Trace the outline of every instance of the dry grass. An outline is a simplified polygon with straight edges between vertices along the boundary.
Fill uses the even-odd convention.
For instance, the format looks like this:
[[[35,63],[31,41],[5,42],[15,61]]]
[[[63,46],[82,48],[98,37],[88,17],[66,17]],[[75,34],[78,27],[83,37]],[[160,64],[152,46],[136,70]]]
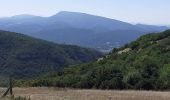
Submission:
[[[125,91],[107,90],[82,90],[64,89],[48,88],[42,87],[44,88],[14,88],[14,95],[17,96],[30,97],[31,99],[32,100],[170,100],[170,92],[163,92],[145,91]]]

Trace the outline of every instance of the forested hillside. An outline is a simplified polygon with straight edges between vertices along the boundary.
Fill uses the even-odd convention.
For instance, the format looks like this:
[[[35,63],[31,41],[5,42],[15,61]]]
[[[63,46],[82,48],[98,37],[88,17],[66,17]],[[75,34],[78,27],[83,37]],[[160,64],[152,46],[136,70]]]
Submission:
[[[96,61],[90,63],[74,66],[67,68],[63,71],[51,74],[45,75],[36,79],[25,82],[25,85],[36,86],[51,86],[64,87],[85,88],[89,88],[112,89],[151,89],[155,90],[162,89],[170,89],[170,30],[168,30],[163,32],[155,34],[148,34],[141,37],[135,41],[129,44],[128,44],[121,48],[117,49],[113,49],[111,53],[102,58],[101,58]],[[18,83],[16,84],[18,84],[22,81],[18,81]]]
[[[62,69],[70,65],[83,63],[84,62],[88,62],[93,60],[103,55],[99,52],[91,49],[82,48],[77,46],[65,45],[56,44],[51,42],[49,42],[42,40],[36,39],[31,37],[16,33],[4,31],[0,31],[0,75],[3,76],[7,76],[11,75],[12,77],[19,78],[28,78],[35,77],[38,75],[49,72],[50,71],[54,71]]]

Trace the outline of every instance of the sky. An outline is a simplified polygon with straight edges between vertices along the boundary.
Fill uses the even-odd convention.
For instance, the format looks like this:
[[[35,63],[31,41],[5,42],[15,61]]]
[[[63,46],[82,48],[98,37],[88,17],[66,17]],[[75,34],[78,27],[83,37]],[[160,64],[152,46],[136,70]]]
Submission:
[[[53,15],[61,11],[65,11],[80,12],[106,17],[123,21],[133,23],[153,24],[156,25],[170,25],[170,0],[0,0],[0,17],[6,17],[23,14],[28,14],[42,16],[46,17],[49,16]]]

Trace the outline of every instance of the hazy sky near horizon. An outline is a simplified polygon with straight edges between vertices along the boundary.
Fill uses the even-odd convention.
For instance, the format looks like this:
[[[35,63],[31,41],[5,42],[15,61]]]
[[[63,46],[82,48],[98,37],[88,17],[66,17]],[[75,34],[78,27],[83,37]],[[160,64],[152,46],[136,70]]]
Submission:
[[[66,11],[81,12],[96,15],[102,16],[110,18],[128,22],[133,23],[140,23],[162,25],[170,25],[170,7],[169,9],[170,4],[170,0],[0,0],[0,17],[4,17],[17,15],[22,14],[27,14],[43,16],[50,16],[55,14],[61,11]]]

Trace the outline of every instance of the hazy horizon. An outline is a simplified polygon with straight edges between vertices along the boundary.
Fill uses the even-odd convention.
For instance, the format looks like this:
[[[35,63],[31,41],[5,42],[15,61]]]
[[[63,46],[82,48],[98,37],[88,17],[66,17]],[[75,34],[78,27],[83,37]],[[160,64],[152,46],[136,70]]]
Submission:
[[[81,0],[71,0],[69,1],[65,0],[59,1],[61,0],[35,0],[24,0],[26,1],[21,0],[17,0],[13,1],[9,0],[1,0],[0,7],[0,18],[4,17],[8,17],[22,14],[26,14],[40,16],[47,17],[55,14],[61,11],[79,12],[94,15],[105,17],[135,24],[138,23],[154,25],[170,25],[170,14],[167,12],[170,12],[169,6],[170,2],[170,0],[137,0],[125,0],[127,1],[121,0],[110,0],[106,2],[107,1],[99,0],[92,0],[94,1],[88,0],[85,1]]]

